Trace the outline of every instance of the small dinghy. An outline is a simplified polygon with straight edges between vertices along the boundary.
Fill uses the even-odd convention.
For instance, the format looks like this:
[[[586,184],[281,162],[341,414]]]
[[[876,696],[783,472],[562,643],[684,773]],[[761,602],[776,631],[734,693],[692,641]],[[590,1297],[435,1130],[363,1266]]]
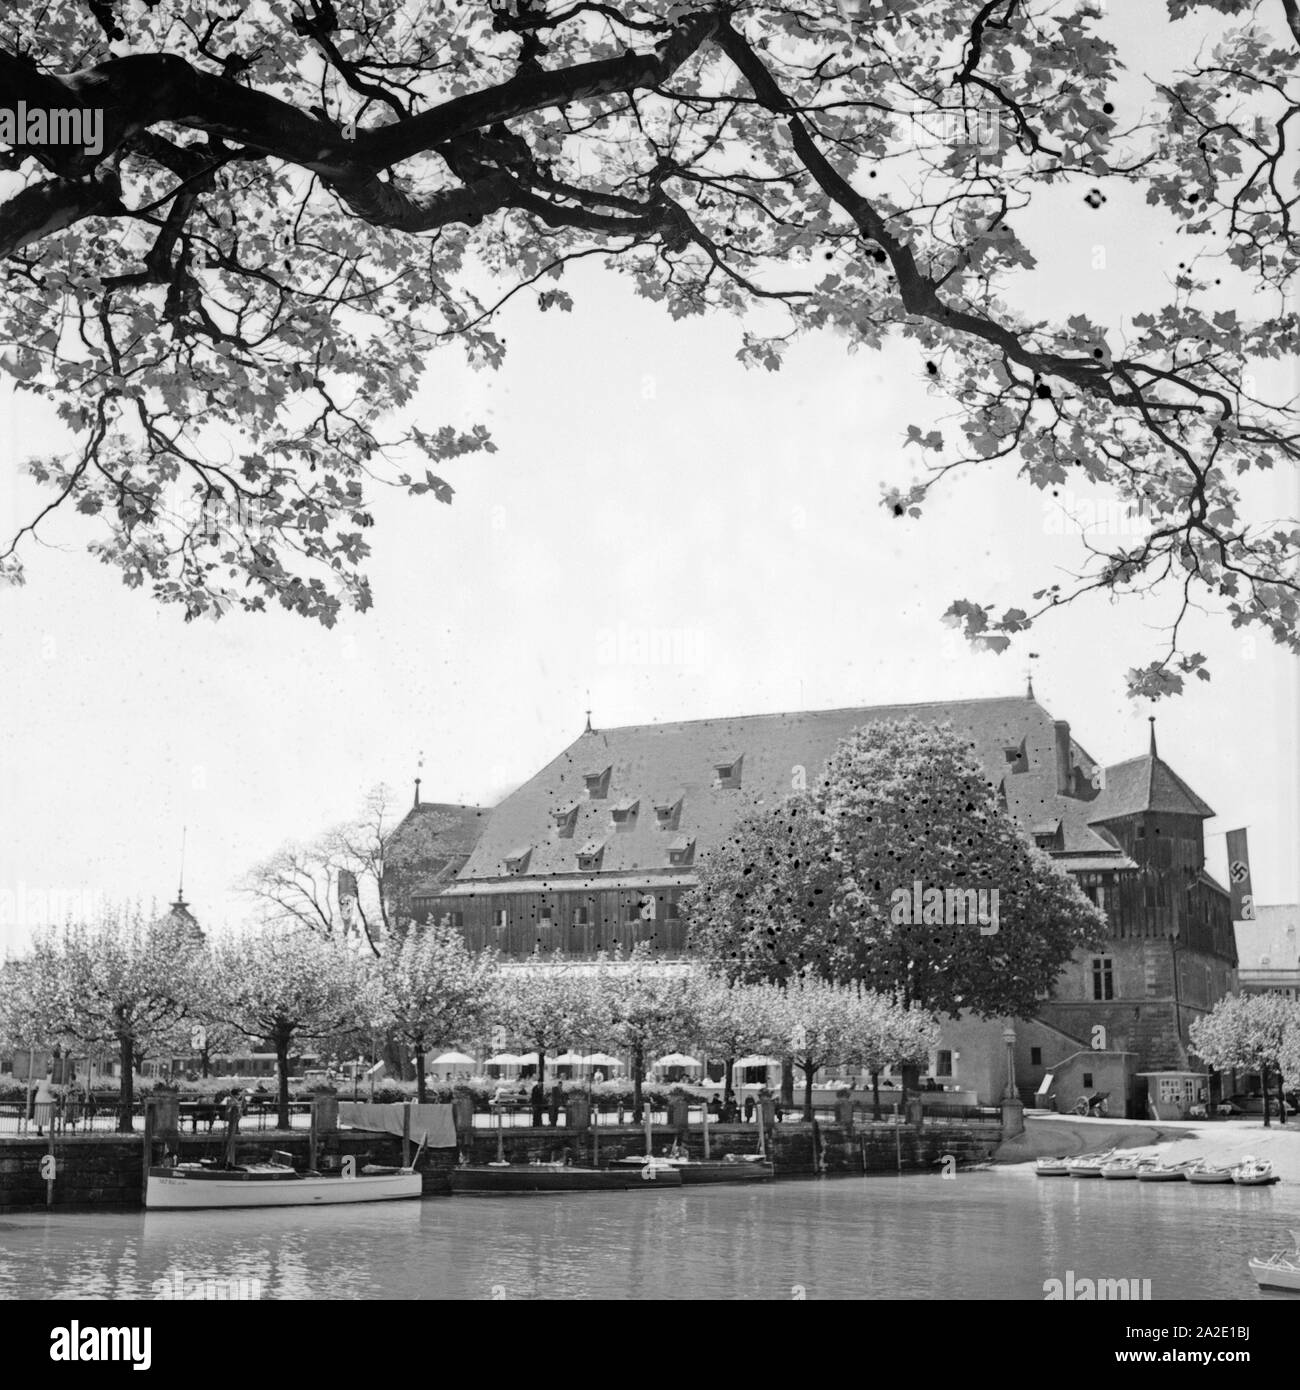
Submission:
[[[1300,1231],[1292,1230],[1291,1235],[1295,1244],[1293,1249],[1279,1252],[1264,1259],[1252,1258],[1249,1262],[1249,1267],[1258,1286],[1262,1289],[1281,1290],[1300,1293]]]
[[[183,1209],[269,1207],[342,1204],[421,1197],[423,1177],[412,1169],[383,1169],[351,1175],[351,1169],[339,1174],[300,1173],[285,1164],[252,1164],[229,1169],[200,1164],[181,1164],[169,1167],[149,1167],[145,1198],[146,1209]]]
[[[1239,1165],[1231,1169],[1231,1179],[1235,1185],[1266,1186],[1279,1182],[1280,1178],[1273,1170],[1272,1161],[1255,1159],[1251,1156],[1245,1156]]]
[[[1067,1157],[1038,1158],[1035,1163],[1035,1174],[1040,1177],[1067,1176],[1069,1172]]]
[[[1230,1184],[1232,1180],[1232,1172],[1230,1168],[1217,1166],[1203,1160],[1187,1169],[1184,1176],[1187,1181],[1199,1184]]]
[[[666,1167],[679,1173],[683,1185],[726,1183],[745,1183],[771,1180],[774,1175],[774,1165],[762,1156],[747,1156],[732,1155],[716,1160],[699,1160],[682,1157],[658,1157],[648,1160],[643,1156],[630,1156],[618,1161],[620,1165],[645,1165],[648,1161],[651,1165]]]
[[[1188,1170],[1202,1161],[1199,1157],[1172,1164],[1162,1164],[1153,1162],[1142,1166],[1136,1175],[1139,1182],[1154,1182],[1183,1181]]]
[[[1101,1177],[1106,1180],[1131,1180],[1136,1178],[1141,1167],[1152,1161],[1149,1157],[1135,1154],[1116,1157],[1103,1164],[1101,1168]]]
[[[1113,1148],[1103,1152],[1081,1155],[1066,1160],[1067,1171],[1072,1178],[1100,1178],[1102,1167],[1111,1160],[1115,1152]]]

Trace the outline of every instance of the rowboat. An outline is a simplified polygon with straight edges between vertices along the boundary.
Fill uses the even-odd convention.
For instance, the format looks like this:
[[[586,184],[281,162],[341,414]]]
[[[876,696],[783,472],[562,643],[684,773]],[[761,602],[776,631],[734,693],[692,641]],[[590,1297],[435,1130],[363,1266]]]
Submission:
[[[1137,1178],[1140,1167],[1153,1161],[1147,1156],[1134,1154],[1116,1157],[1103,1164],[1101,1168],[1101,1178],[1108,1180],[1129,1180]]]
[[[421,1197],[423,1177],[412,1169],[363,1169],[355,1176],[299,1172],[284,1164],[252,1164],[230,1169],[190,1163],[166,1167],[149,1167],[144,1201],[147,1209],[185,1209],[300,1206],[342,1204]]]
[[[1137,1181],[1145,1182],[1183,1181],[1188,1170],[1200,1162],[1199,1157],[1172,1164],[1149,1163],[1140,1168],[1137,1174]]]
[[[1274,1173],[1271,1160],[1258,1160],[1250,1156],[1245,1156],[1240,1164],[1231,1169],[1231,1177],[1234,1184],[1239,1185],[1262,1186],[1270,1185],[1280,1181],[1279,1176]]]
[[[1231,1168],[1215,1166],[1204,1160],[1187,1169],[1184,1174],[1185,1179],[1190,1182],[1200,1184],[1226,1184],[1232,1182]]]
[[[1040,1177],[1063,1176],[1068,1175],[1069,1171],[1067,1164],[1068,1160],[1064,1157],[1054,1157],[1036,1159],[1035,1168],[1036,1175]]]
[[[450,1172],[450,1183],[453,1193],[480,1194],[591,1191],[622,1191],[655,1190],[682,1186],[682,1176],[678,1170],[657,1160],[649,1164],[643,1162],[633,1166],[585,1167],[556,1163],[461,1165]]]
[[[1103,1165],[1111,1159],[1115,1152],[1113,1148],[1103,1152],[1080,1155],[1066,1160],[1067,1171],[1072,1178],[1100,1178]]]
[[[1251,1258],[1249,1266],[1258,1286],[1263,1289],[1278,1289],[1300,1293],[1300,1231],[1292,1230],[1291,1235],[1295,1245],[1294,1249],[1281,1251],[1265,1259]]]

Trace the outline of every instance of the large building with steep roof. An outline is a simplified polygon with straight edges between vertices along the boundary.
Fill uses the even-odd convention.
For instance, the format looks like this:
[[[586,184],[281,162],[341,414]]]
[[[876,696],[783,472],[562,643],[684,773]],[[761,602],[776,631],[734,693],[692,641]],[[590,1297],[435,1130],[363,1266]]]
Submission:
[[[722,718],[587,731],[487,815],[481,833],[453,879],[425,880],[412,871],[404,906],[417,921],[449,921],[476,948],[494,947],[509,959],[560,951],[573,958],[626,949],[644,940],[670,957],[690,953],[680,899],[697,882],[698,866],[746,812],[778,802],[793,790],[815,787],[840,740],[865,723],[908,718],[949,723],[968,739],[1010,814],[1033,840],[1061,863],[1108,916],[1106,949],[1079,955],[1063,973],[1053,999],[1043,1001],[1042,1020],[1087,1045],[1097,1024],[1105,1030],[1105,1047],[1136,1052],[1147,1067],[1187,1066],[1187,1025],[1233,986],[1236,957],[1227,892],[1205,872],[1203,822],[1214,813],[1156,753],[1154,731],[1147,754],[1113,765],[1100,764],[1036,699],[1028,696]]]

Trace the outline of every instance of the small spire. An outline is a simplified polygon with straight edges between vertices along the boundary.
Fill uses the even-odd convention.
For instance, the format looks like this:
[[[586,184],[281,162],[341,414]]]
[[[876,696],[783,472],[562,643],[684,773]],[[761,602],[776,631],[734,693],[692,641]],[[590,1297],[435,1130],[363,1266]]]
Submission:
[[[420,788],[422,779],[419,774],[423,767],[423,750],[420,750],[417,766],[417,774],[414,780],[414,790],[413,809],[418,810],[420,803]]]
[[[1030,652],[1026,654],[1028,658],[1027,665],[1027,684],[1026,699],[1033,701],[1035,697],[1032,681],[1033,669],[1032,662],[1038,658],[1039,654],[1034,652]]]
[[[1157,747],[1155,727],[1156,720],[1155,716],[1148,716],[1150,728],[1149,754],[1153,759],[1157,757]]]
[[[583,732],[589,734],[594,732],[591,720],[591,709],[589,706],[586,711],[586,725]],[[590,699],[590,691],[587,691],[587,698]]]
[[[183,882],[186,842],[187,827],[183,826],[182,831],[182,840],[177,898],[174,907],[185,910],[186,906],[183,895]]]

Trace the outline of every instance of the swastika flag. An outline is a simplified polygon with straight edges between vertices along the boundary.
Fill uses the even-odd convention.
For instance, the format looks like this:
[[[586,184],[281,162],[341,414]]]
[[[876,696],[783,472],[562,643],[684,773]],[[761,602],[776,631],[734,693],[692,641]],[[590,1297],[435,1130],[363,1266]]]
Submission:
[[[1255,919],[1255,914],[1251,881],[1246,831],[1245,828],[1227,832],[1228,869],[1232,917],[1234,921],[1250,921]]]

